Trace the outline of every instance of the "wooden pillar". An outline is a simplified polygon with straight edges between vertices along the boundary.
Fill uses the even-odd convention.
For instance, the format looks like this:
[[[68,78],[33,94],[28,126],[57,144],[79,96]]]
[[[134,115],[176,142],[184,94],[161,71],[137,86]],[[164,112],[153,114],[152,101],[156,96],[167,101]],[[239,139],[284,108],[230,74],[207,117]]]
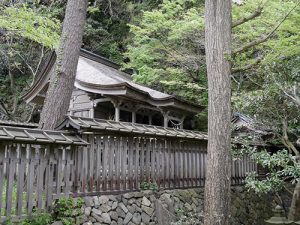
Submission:
[[[111,101],[115,108],[115,121],[118,122],[120,121],[120,106],[122,102],[116,99],[117,100],[113,99]]]
[[[91,108],[89,113],[89,117],[92,118],[94,118],[94,109],[95,105],[93,99],[91,102]]]
[[[152,126],[152,115],[149,115],[148,118],[149,122],[148,120],[150,126],[151,124]]]
[[[164,115],[163,113],[164,119],[164,127],[167,128],[168,127],[168,123],[169,121],[167,113],[165,113]]]
[[[120,120],[120,110],[119,105],[116,105],[115,108],[115,121],[119,122]]]
[[[180,121],[180,129],[183,129],[184,122],[185,118],[185,116],[182,116],[181,120]]]
[[[93,106],[90,110],[89,115],[90,118],[94,118],[94,108]]]
[[[132,123],[136,123],[136,112],[134,110],[132,113]]]

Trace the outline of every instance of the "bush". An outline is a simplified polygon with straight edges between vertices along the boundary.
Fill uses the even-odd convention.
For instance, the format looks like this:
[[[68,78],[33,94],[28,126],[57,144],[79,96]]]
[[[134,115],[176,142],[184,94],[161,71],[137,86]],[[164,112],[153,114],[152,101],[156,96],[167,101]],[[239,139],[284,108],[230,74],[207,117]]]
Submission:
[[[27,219],[22,222],[21,225],[48,225],[52,223],[53,221],[52,216],[50,214],[44,213],[34,213]]]
[[[83,199],[64,198],[60,198],[55,202],[55,206],[53,210],[53,213],[55,220],[61,221],[63,225],[73,225],[75,221],[75,217],[81,214],[81,208],[84,202]]]
[[[148,190],[157,191],[158,189],[158,185],[156,183],[148,182],[142,182],[140,185],[140,189],[143,190]]]

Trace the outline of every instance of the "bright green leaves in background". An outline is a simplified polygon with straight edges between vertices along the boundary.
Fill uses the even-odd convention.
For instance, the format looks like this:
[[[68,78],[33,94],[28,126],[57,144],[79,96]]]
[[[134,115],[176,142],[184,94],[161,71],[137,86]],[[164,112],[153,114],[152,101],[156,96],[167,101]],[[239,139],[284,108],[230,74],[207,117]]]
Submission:
[[[251,1],[247,0],[241,6],[234,5],[233,10],[233,21],[237,20],[240,18],[246,17],[250,15],[260,7],[262,7],[262,12],[260,16],[241,25],[233,28],[233,50],[253,41],[266,36],[276,28],[280,24],[278,28],[270,38],[265,42],[248,49],[236,58],[236,64],[241,65],[245,64],[250,60],[256,58],[261,57],[263,61],[262,64],[270,63],[284,57],[288,57],[300,54],[300,25],[300,8],[299,6],[292,10],[298,3],[298,1],[289,0],[285,1],[275,0],[270,1],[266,0],[253,0]],[[288,17],[284,19],[291,9],[292,11]]]
[[[59,41],[60,36],[59,36],[61,25],[59,21],[55,19],[50,19],[43,15],[40,15],[24,5],[20,7],[6,7],[1,9],[0,22],[0,28],[14,36],[17,35],[28,39],[36,42],[49,48],[55,48]]]
[[[140,21],[134,25],[130,25],[131,32],[133,36],[127,52],[125,54],[131,61],[125,66],[135,68],[137,72],[135,76],[136,81],[142,83],[155,87],[173,94],[175,94],[203,105],[206,105],[207,100],[206,91],[205,64],[205,59],[201,51],[201,47],[203,50],[204,39],[203,2],[199,1],[185,1],[181,0],[171,1],[166,0],[155,10],[144,12]]]
[[[207,87],[204,48],[204,1],[190,0],[166,0],[156,9],[144,12],[139,20],[130,25],[130,31],[132,36],[125,56],[131,60],[126,66],[136,69],[135,80],[139,82],[185,98],[203,105],[207,105]],[[261,15],[252,20],[233,28],[233,51],[267,35],[274,30],[277,25],[281,23],[279,27],[267,41],[246,49],[232,58],[232,67],[238,69],[253,64],[254,65],[233,75],[234,79],[238,82],[237,88],[239,98],[242,88],[244,93],[248,93],[255,87],[257,94],[262,87],[263,92],[268,90],[267,84],[264,77],[268,67],[272,67],[276,62],[299,55],[300,45],[300,7],[295,8],[283,22],[284,18],[297,2],[292,0],[283,1],[279,0],[270,1],[266,0],[245,0],[242,5],[233,4],[233,21],[249,16],[256,11],[259,7],[263,7]],[[257,60],[261,61],[256,64]]]

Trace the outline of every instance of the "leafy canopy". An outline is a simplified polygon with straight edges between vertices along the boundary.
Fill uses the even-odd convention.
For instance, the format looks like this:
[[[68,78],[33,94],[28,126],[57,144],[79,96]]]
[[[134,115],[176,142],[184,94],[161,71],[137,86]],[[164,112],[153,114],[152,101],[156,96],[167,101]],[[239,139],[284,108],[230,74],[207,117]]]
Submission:
[[[16,35],[36,42],[45,46],[49,48],[55,48],[59,41],[60,36],[59,36],[61,24],[58,20],[52,18],[50,19],[45,16],[34,11],[33,9],[29,8],[25,5],[22,5],[18,7],[4,7],[0,9],[0,28],[12,35]]]

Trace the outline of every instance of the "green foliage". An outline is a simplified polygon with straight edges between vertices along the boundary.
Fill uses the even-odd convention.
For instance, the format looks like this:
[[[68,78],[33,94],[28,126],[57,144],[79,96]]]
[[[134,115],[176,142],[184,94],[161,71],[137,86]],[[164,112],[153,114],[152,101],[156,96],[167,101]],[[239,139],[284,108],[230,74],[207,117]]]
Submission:
[[[185,213],[185,210],[182,208],[176,208],[175,211],[175,213],[181,215]]]
[[[206,105],[207,96],[206,95],[206,86],[204,58],[200,53],[198,48],[204,37],[202,31],[204,27],[203,16],[203,7],[196,6],[203,6],[203,2],[178,0],[176,1],[165,1],[159,7],[159,9],[144,12],[142,19],[137,25],[130,24],[130,30],[133,35],[132,40],[132,44],[128,45],[128,50],[125,55],[131,60],[125,67],[135,68],[137,72],[135,75],[135,81],[152,86],[197,102]],[[193,82],[196,80],[200,82]]]
[[[74,217],[80,215],[81,211],[81,207],[82,207],[84,203],[83,199],[79,198],[78,199],[68,198],[60,198],[55,202],[55,206],[53,212],[53,213],[55,220],[59,220],[60,221],[64,224],[62,225],[70,225],[74,224]]]
[[[234,37],[233,35],[234,40],[233,45],[234,49],[242,46],[247,43],[267,35],[281,22],[289,11],[299,2],[291,0],[284,1],[278,0],[269,1],[253,0],[251,1],[246,1],[241,5],[235,5],[233,8],[233,21],[248,16],[252,13],[259,7],[263,7],[262,15],[253,20],[251,20],[233,29]],[[262,58],[263,60],[262,64],[267,64],[276,60],[280,57],[288,57],[298,55],[300,48],[297,44],[300,40],[299,29],[300,16],[299,7],[296,7],[289,16],[279,27],[269,40],[259,45],[254,46],[241,54],[236,58],[236,64],[244,64],[249,62],[249,58],[252,59],[258,57]]]
[[[124,66],[129,68],[134,68],[136,72],[134,76],[135,81],[165,92],[182,97],[187,100],[205,106],[207,105],[207,88],[206,71],[204,51],[204,22],[203,18],[204,10],[204,1],[186,0],[177,0],[173,1],[165,0],[157,9],[146,11],[142,14],[141,19],[130,24],[130,31],[132,35],[128,49],[124,55],[131,60]],[[198,116],[202,129],[206,129],[207,119],[207,112]]]
[[[181,96],[193,102],[206,106],[207,104],[207,88],[204,46],[204,1],[188,0],[176,0],[174,1],[166,0],[155,10],[144,11],[140,21],[135,21],[130,24],[130,31],[133,36],[125,54],[130,60],[125,66],[136,69],[135,80],[139,82],[173,94]],[[270,66],[278,57],[286,59],[299,54],[299,27],[300,17],[299,10],[297,7],[279,27],[277,31],[266,42],[252,47],[230,58],[234,68],[241,68],[254,62],[258,59],[262,60],[259,66],[254,67],[244,73],[239,73],[235,75],[235,80],[238,80],[239,95],[240,93],[240,84],[257,72],[261,73],[261,69],[267,72],[265,68]],[[263,6],[263,12],[260,16],[233,29],[233,49],[239,48],[257,39],[267,35],[273,30],[296,3],[292,0],[282,2],[281,0],[269,1],[253,0],[255,1],[243,1],[243,5],[233,5],[233,20],[237,20],[250,15],[259,7]],[[208,118],[203,114],[200,118],[203,122]],[[248,93],[248,87],[242,91]],[[261,78],[263,74],[257,74]],[[263,87],[262,90],[270,90]],[[257,96],[262,96],[258,92]],[[241,104],[245,103],[244,99]]]
[[[267,169],[268,173],[266,174],[266,178],[260,180],[256,172],[252,172],[248,174],[245,181],[246,183],[246,188],[253,190],[259,194],[263,193],[267,193],[271,191],[279,191],[284,187],[285,181],[289,180],[294,184],[300,176],[300,165],[296,162],[296,157],[292,155],[286,150],[281,150],[274,153],[267,152],[266,150],[262,150],[258,151],[256,147],[252,147],[246,144],[241,146],[236,146],[233,150],[233,160],[237,159],[243,155],[249,155],[257,164],[263,168]]]
[[[158,185],[156,183],[148,182],[142,182],[140,185],[140,189],[143,190],[148,190],[157,191],[158,189]]]
[[[193,225],[197,224],[198,225],[202,225],[203,223],[203,217],[202,213],[196,212],[198,213],[192,213],[188,212],[188,213],[181,212],[177,215],[181,217],[179,217],[178,221],[170,223],[172,224],[170,225]]]
[[[6,30],[9,34],[14,36],[17,35],[23,37],[41,44],[47,47],[52,48],[56,47],[59,41],[60,22],[54,19],[50,19],[45,16],[41,15],[29,8],[24,5],[17,7],[8,7],[0,8],[0,28]]]
[[[52,223],[53,221],[52,216],[50,214],[44,213],[36,213],[32,215],[31,216],[21,223],[21,225],[48,225]]]
[[[11,218],[9,218],[5,219],[5,221],[3,223],[3,225],[13,225],[12,220]]]
[[[260,69],[260,74],[253,74],[250,80],[242,80],[238,91],[233,93],[233,98],[232,96],[234,110],[250,115],[252,118],[256,118],[261,121],[267,126],[273,129],[278,139],[281,140],[283,135],[283,122],[287,122],[289,140],[296,141],[298,136],[300,135],[299,124],[300,119],[299,106],[291,97],[294,95],[294,90],[300,90],[300,56],[292,58],[284,59],[266,65]]]

